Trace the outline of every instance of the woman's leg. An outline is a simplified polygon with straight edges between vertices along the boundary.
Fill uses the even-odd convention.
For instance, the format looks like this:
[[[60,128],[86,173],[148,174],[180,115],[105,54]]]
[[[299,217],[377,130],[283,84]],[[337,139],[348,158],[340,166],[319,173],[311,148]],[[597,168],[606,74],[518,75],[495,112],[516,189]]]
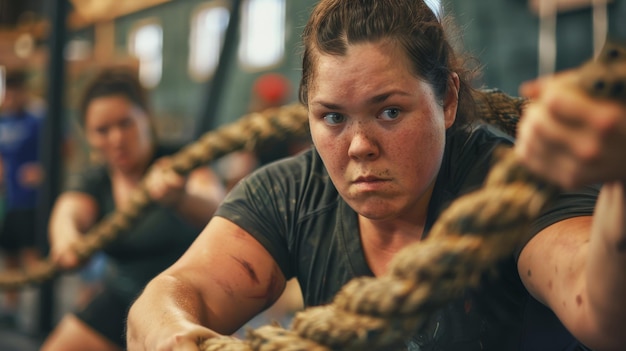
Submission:
[[[87,350],[110,351],[123,351],[123,349],[95,331],[74,315],[69,314],[64,317],[51,334],[47,338],[42,346],[41,351],[82,351]]]

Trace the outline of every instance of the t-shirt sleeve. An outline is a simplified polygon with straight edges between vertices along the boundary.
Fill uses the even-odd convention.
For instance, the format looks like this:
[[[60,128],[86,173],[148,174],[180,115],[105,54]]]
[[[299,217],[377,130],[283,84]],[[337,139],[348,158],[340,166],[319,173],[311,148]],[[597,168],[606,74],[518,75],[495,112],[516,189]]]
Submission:
[[[76,174],[70,175],[65,185],[65,191],[73,191],[85,193],[97,198],[98,198],[103,187],[107,185],[106,182],[107,177],[106,172],[102,167],[92,167]]]
[[[516,259],[518,259],[523,247],[538,233],[549,226],[565,219],[583,216],[589,216],[593,215],[594,210],[601,185],[597,184],[584,187],[580,189],[561,193],[542,213],[531,225],[531,234],[525,242],[520,246],[516,252]]]
[[[234,187],[217,210],[216,215],[225,218],[239,226],[259,241],[268,251],[276,261],[287,279],[293,277],[293,271],[290,267],[286,235],[288,231],[290,211],[288,201],[289,187],[276,171],[264,167],[245,178]]]

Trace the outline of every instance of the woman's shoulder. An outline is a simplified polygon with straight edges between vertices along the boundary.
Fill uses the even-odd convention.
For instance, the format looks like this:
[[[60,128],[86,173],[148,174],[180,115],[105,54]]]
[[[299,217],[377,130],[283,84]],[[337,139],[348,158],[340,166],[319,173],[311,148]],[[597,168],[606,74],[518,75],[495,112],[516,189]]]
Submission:
[[[266,200],[270,198],[276,203],[284,201],[302,204],[313,203],[320,205],[336,201],[337,193],[316,150],[312,147],[296,155],[275,161],[261,167],[243,179],[231,192],[228,198],[246,197],[251,201],[255,201],[256,196],[263,193]],[[309,206],[296,206],[304,212],[308,211]]]
[[[449,191],[453,193],[461,193],[474,188],[482,183],[493,163],[494,152],[501,147],[511,147],[514,141],[512,137],[493,126],[486,124],[477,124],[468,129],[458,131],[447,138],[447,143],[439,179],[439,184],[445,184]]]
[[[446,156],[453,164],[463,164],[469,167],[478,163],[485,162],[490,163],[491,156],[497,148],[504,147],[511,147],[514,143],[514,138],[503,131],[492,125],[482,123],[473,125],[467,129],[462,131],[458,131],[448,138],[446,148]]]
[[[86,189],[95,189],[110,183],[110,178],[106,166],[101,164],[90,164],[78,172],[68,175],[67,180],[66,190],[83,191]]]
[[[281,178],[294,178],[309,177],[313,176],[318,178],[318,176],[326,174],[325,168],[317,151],[312,147],[295,155],[280,159],[267,164],[259,168],[255,173],[261,173],[270,175],[276,179]]]

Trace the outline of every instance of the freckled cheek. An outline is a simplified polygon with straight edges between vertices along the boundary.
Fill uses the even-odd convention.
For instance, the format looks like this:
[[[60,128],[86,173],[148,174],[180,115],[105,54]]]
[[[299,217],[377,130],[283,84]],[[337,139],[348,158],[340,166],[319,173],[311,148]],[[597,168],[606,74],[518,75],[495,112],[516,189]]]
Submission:
[[[313,142],[318,152],[325,161],[329,163],[327,166],[330,166],[330,163],[336,164],[336,161],[342,157],[342,153],[345,153],[347,156],[347,150],[343,145],[341,139],[325,133],[316,131],[313,129],[311,133]]]
[[[347,159],[341,155],[338,149],[333,150],[328,148],[323,150],[318,150],[325,164],[327,169],[332,175],[337,176],[346,172],[346,162],[343,160]]]
[[[435,160],[443,153],[444,143],[444,136],[431,133],[419,133],[419,131],[413,131],[404,133],[395,138],[389,143],[387,148],[388,154],[395,158],[395,163],[403,174],[409,174],[413,175],[425,172],[430,166],[434,167]]]
[[[348,163],[347,151],[338,140],[332,141],[336,139],[329,138],[329,139],[314,140],[315,146],[326,167],[326,168],[334,182],[342,179],[347,171],[347,161]]]

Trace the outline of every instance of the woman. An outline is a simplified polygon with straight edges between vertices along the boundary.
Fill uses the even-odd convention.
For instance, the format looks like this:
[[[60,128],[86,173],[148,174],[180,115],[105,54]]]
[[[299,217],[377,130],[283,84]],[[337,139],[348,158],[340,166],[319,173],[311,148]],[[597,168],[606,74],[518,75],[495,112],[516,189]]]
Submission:
[[[102,71],[87,88],[80,106],[81,123],[90,147],[102,164],[87,170],[77,179],[72,180],[68,190],[59,197],[52,211],[49,228],[52,261],[69,270],[80,263],[72,247],[84,233],[104,216],[116,209],[123,209],[133,191],[144,177],[146,186],[151,197],[157,204],[142,217],[135,226],[105,248],[109,264],[104,279],[104,289],[85,307],[76,313],[65,316],[43,345],[42,350],[125,350],[124,327],[127,310],[135,297],[152,277],[175,261],[193,241],[200,230],[209,220],[224,194],[220,180],[206,167],[197,168],[185,178],[168,169],[168,155],[173,151],[157,145],[146,96],[133,71],[122,68],[110,68]]]
[[[303,154],[266,166],[236,185],[197,240],[179,261],[152,280],[130,309],[127,329],[129,350],[197,350],[196,341],[231,332],[275,301],[288,279],[296,276],[302,288],[306,307],[328,303],[346,282],[358,276],[381,276],[396,253],[409,244],[424,239],[441,211],[455,198],[480,186],[490,166],[495,147],[513,144],[511,139],[484,126],[471,124],[473,107],[468,75],[448,43],[441,23],[424,2],[412,0],[320,0],[305,27],[301,101],[308,107],[313,149]],[[579,346],[562,324],[591,347],[615,349],[626,343],[620,329],[626,315],[626,306],[618,304],[608,314],[603,299],[617,293],[626,294],[625,279],[614,269],[624,263],[605,251],[616,249],[615,238],[587,250],[582,238],[588,238],[597,189],[585,188],[562,197],[534,223],[531,241],[497,267],[499,274],[436,313],[426,329],[406,342],[408,350],[565,350]],[[585,262],[600,263],[612,268],[610,277],[588,272]],[[539,258],[550,257],[553,265],[542,267]],[[593,241],[606,239],[604,232],[593,232]],[[559,316],[560,321],[534,298],[550,307]],[[592,296],[583,287],[596,286]],[[606,279],[618,282],[611,286]],[[535,284],[538,275],[542,284]]]

